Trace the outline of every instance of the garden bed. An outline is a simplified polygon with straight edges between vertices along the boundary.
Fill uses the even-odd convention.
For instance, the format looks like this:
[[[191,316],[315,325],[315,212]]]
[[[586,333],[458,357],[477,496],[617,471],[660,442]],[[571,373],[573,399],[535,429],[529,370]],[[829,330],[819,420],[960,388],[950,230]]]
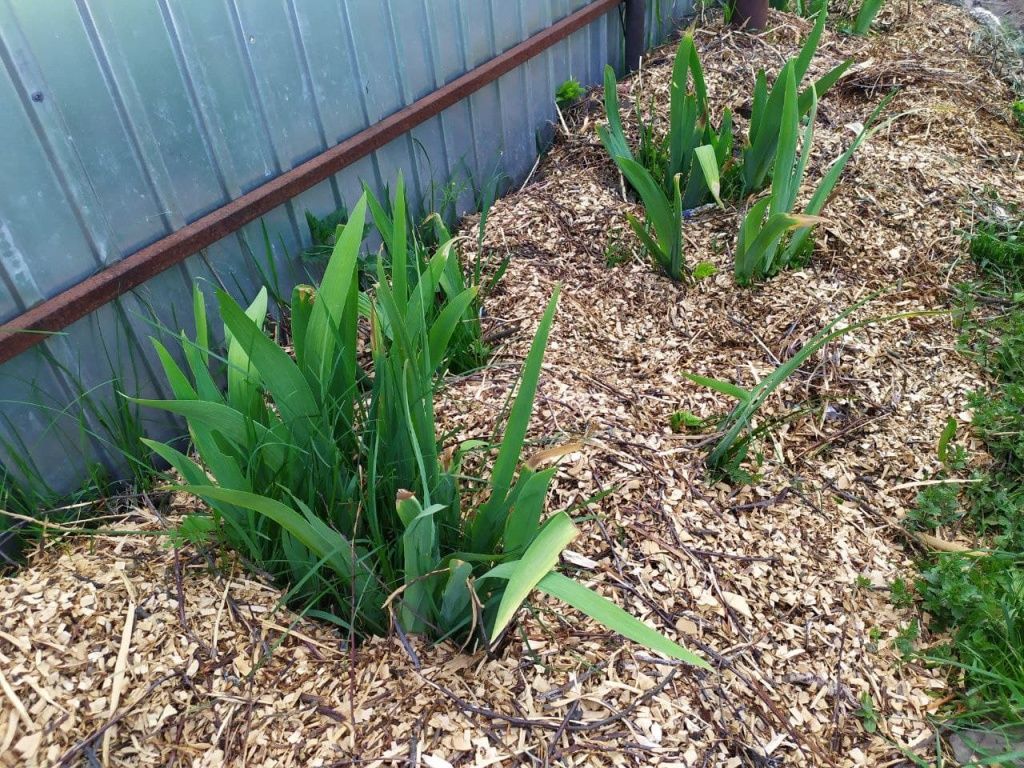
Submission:
[[[810,72],[812,76],[851,56],[855,67],[821,102],[809,176],[817,179],[891,87],[903,86],[884,117],[894,119],[859,149],[828,206],[811,263],[751,289],[737,289],[731,275],[737,210],[699,210],[684,229],[686,263],[711,262],[719,272],[690,286],[675,284],[653,273],[625,225],[622,184],[593,130],[603,111],[595,97],[573,109],[555,146],[522,190],[497,202],[488,219],[485,246],[512,257],[508,273],[486,305],[495,330],[509,333],[493,367],[449,381],[438,400],[438,417],[465,438],[488,436],[556,283],[564,287],[545,362],[531,433],[545,441],[585,440],[557,473],[549,509],[590,516],[566,560],[568,568],[712,663],[713,673],[667,663],[556,604],[536,599],[497,659],[398,635],[349,647],[331,627],[299,618],[279,605],[281,593],[242,571],[225,553],[167,549],[156,536],[99,536],[48,541],[20,574],[0,584],[0,753],[9,764],[210,765],[516,765],[895,765],[906,753],[935,754],[934,717],[948,696],[943,672],[901,657],[916,611],[892,602],[889,584],[914,575],[908,539],[897,523],[939,464],[934,446],[950,415],[966,424],[966,394],[982,385],[981,373],[956,351],[958,331],[949,313],[875,324],[832,343],[771,397],[761,418],[789,416],[760,443],[763,462],[750,484],[710,483],[702,463],[709,434],[671,430],[671,414],[682,410],[710,419],[733,405],[684,377],[686,371],[751,386],[850,305],[880,290],[858,317],[948,308],[950,287],[972,274],[960,234],[971,222],[970,199],[994,188],[1006,201],[1024,202],[1021,139],[1009,120],[1010,91],[969,50],[974,21],[953,6],[925,1],[884,16],[885,33],[862,39],[827,33]],[[810,23],[776,14],[771,32],[752,36],[709,23],[695,32],[716,114],[730,104],[741,129],[755,69],[774,70],[799,47]],[[652,53],[642,72],[619,87],[624,106],[638,83],[665,108],[674,45]],[[193,502],[177,495],[163,509],[139,502],[124,525],[156,531]]]

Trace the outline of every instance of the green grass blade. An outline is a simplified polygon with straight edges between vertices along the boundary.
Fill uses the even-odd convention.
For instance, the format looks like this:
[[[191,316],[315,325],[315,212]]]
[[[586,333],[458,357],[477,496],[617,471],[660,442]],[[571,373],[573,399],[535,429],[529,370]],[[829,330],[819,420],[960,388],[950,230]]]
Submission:
[[[746,193],[750,193],[761,189],[765,183],[774,159],[782,121],[786,88],[794,66],[793,60],[789,60],[783,68],[764,102],[764,107],[757,116],[752,113],[751,123],[752,129],[756,124],[756,133],[751,132],[751,138],[744,152],[743,161],[743,170]]]
[[[182,331],[180,339],[186,361],[192,373],[196,392],[199,398],[207,401],[225,403],[224,396],[220,386],[214,379],[208,367],[209,351],[207,347],[199,347],[197,343],[190,342]]]
[[[726,163],[732,160],[732,151],[734,140],[734,130],[732,112],[727,107],[723,112],[723,114],[718,134],[714,142],[716,158],[718,163],[719,169],[725,167]]]
[[[662,634],[637,619],[615,604],[588,588],[557,572],[550,572],[536,585],[539,590],[575,608],[610,629],[654,651],[701,669],[712,669],[704,659],[667,638]]]
[[[767,398],[796,370],[813,354],[834,339],[875,322],[879,322],[897,317],[867,320],[856,323],[837,330],[837,325],[843,321],[858,309],[874,299],[878,294],[874,293],[843,311],[805,344],[795,354],[758,383],[751,391],[751,397],[738,405],[725,421],[726,433],[708,456],[708,465],[715,467],[723,466],[741,432],[747,428],[753,416]]]
[[[505,521],[501,516],[522,451],[536,393],[548,337],[554,320],[560,289],[556,286],[539,325],[522,371],[516,395],[505,428],[497,458],[491,475],[489,499],[478,512],[473,524],[472,549],[479,552],[491,550],[497,537],[503,529]]]
[[[721,187],[718,158],[714,147],[710,145],[702,145],[693,150],[707,187],[719,207],[724,209],[724,205],[720,197]]]
[[[821,222],[822,218],[805,215],[781,213],[770,216],[767,220],[751,246],[755,260],[758,265],[757,271],[762,275],[767,274],[773,265],[780,240],[785,232],[802,227],[811,227]]]
[[[693,32],[692,28],[687,31],[686,35],[690,37],[691,41],[689,56],[689,68],[694,84],[694,92],[699,109],[699,116],[706,119],[708,111],[708,103],[707,88],[697,48],[692,42]]]
[[[617,83],[614,69],[608,64],[604,71],[604,101],[608,124],[606,130],[604,126],[599,126],[598,133],[604,146],[613,159],[620,157],[634,159],[623,131],[617,92]]]
[[[364,181],[363,188],[365,197],[372,221],[380,236],[385,248],[389,254],[393,253],[394,245],[393,238],[394,224],[390,215],[366,183]]]
[[[749,401],[752,396],[751,392],[729,382],[700,375],[687,372],[682,372],[685,377],[696,383],[743,402]]]
[[[578,530],[566,512],[559,512],[547,522],[525,551],[521,559],[515,562],[500,602],[490,634],[491,639],[496,638],[507,626],[516,612],[541,579],[555,567],[561,553],[578,534]]]

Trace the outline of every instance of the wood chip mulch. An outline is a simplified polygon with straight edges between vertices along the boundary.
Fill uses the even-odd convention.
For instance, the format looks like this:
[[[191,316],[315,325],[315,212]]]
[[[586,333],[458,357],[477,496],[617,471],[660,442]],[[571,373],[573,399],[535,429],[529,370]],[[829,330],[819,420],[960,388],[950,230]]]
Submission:
[[[850,304],[882,291],[857,317],[950,308],[951,287],[971,274],[960,236],[971,220],[971,200],[994,188],[1009,201],[1024,202],[1021,140],[1008,119],[1009,92],[969,50],[974,22],[958,8],[924,0],[887,19],[888,33],[864,39],[826,33],[813,75],[852,55],[855,69],[821,102],[809,177],[817,179],[889,88],[903,86],[887,113],[893,120],[858,152],[829,206],[811,263],[750,290],[735,288],[730,267],[739,211],[698,211],[686,226],[688,264],[712,261],[719,273],[694,285],[677,285],[651,272],[627,230],[621,183],[593,130],[604,115],[594,99],[569,112],[567,126],[524,189],[497,202],[488,221],[487,248],[512,258],[508,274],[487,304],[492,331],[510,331],[491,369],[450,382],[439,398],[438,415],[463,438],[490,434],[551,290],[564,286],[533,424],[538,443],[587,437],[586,447],[562,461],[550,509],[575,508],[585,533],[566,556],[566,568],[714,663],[711,674],[662,661],[555,603],[537,600],[499,659],[400,637],[374,639],[353,648],[332,627],[297,617],[280,605],[281,592],[242,570],[225,554],[169,549],[154,535],[70,537],[41,546],[24,570],[0,583],[0,765],[363,766],[659,765],[668,766],[891,766],[908,764],[904,753],[934,755],[934,718],[950,695],[942,673],[901,657],[894,642],[915,620],[915,609],[892,606],[886,585],[896,577],[914,578],[910,551],[897,523],[937,466],[935,443],[950,415],[966,427],[965,395],[984,381],[956,350],[957,330],[949,313],[875,324],[830,344],[772,396],[758,421],[781,419],[761,443],[757,479],[746,485],[709,484],[701,463],[708,433],[672,433],[668,418],[679,409],[714,418],[732,404],[682,376],[687,371],[752,385]],[[777,14],[771,32],[755,36],[708,24],[696,33],[716,109],[732,104],[740,124],[756,67],[776,71],[810,28],[803,19]],[[627,106],[637,86],[664,112],[674,45],[653,52],[641,74],[620,85]],[[171,497],[165,510],[140,505],[127,525],[154,531],[191,502]],[[865,695],[873,700],[878,729],[868,733],[858,712]]]

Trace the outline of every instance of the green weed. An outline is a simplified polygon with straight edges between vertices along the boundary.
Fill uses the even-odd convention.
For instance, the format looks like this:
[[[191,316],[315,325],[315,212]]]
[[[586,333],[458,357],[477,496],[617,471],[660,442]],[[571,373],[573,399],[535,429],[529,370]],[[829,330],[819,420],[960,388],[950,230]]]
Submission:
[[[889,599],[892,605],[896,607],[908,607],[912,605],[914,601],[914,594],[909,584],[902,577],[897,577],[890,582],[889,587]]]
[[[922,572],[918,585],[923,607],[932,618],[933,629],[950,631],[950,643],[931,652],[928,658],[949,665],[963,676],[967,717],[973,722],[1020,723],[1024,709],[1024,555],[1005,553],[994,553],[986,557],[974,558],[951,554],[941,554]]]
[[[905,660],[911,658],[915,652],[916,646],[920,638],[920,624],[915,618],[909,622],[907,626],[900,629],[893,643],[895,648]]]
[[[982,557],[943,552],[922,557],[916,589],[933,631],[948,633],[948,642],[929,650],[924,659],[945,666],[963,691],[954,713],[955,726],[970,725],[994,731],[1024,725],[1024,546],[1024,367],[1024,309],[1015,296],[1024,288],[1020,211],[995,199],[986,201],[977,224],[967,236],[968,247],[981,276],[960,292],[965,332],[961,344],[996,381],[991,386],[968,397],[973,413],[971,431],[994,461],[983,471],[976,471],[958,496],[952,483],[933,486],[919,496],[917,507],[908,516],[908,528],[940,525],[957,519],[970,523],[988,549]],[[939,440],[938,455],[948,469],[964,469],[967,453],[959,446],[951,447],[956,423],[950,419]],[[1003,308],[997,316],[977,323],[970,316],[981,306]],[[1002,760],[996,755],[985,762],[995,764]]]
[[[861,721],[865,731],[870,734],[876,732],[878,725],[878,716],[874,707],[873,700],[868,692],[863,692],[860,697],[860,705],[856,713],[856,715]]]
[[[704,261],[695,265],[692,272],[693,279],[698,282],[711,277],[718,273],[718,268],[711,262]]]
[[[931,531],[959,520],[962,514],[959,502],[959,489],[958,485],[950,483],[934,485],[926,487],[918,494],[915,505],[908,513],[903,524],[910,530]]]
[[[573,77],[562,82],[555,91],[555,100],[557,105],[560,110],[564,110],[576,103],[585,94],[585,90],[578,80]]]
[[[623,238],[623,231],[618,228],[611,228],[604,250],[604,259],[606,267],[612,268],[628,262],[632,259],[632,253],[629,248],[628,244]]]
[[[688,411],[676,411],[670,415],[670,427],[673,432],[678,433],[690,430],[702,429],[705,425],[705,420]]]

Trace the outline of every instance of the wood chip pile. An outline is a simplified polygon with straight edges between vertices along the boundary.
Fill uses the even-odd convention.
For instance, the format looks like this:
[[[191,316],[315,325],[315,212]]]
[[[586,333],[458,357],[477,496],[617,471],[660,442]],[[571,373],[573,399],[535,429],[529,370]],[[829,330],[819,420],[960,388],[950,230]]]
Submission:
[[[750,386],[845,308],[874,291],[884,291],[859,317],[948,307],[950,287],[971,275],[959,233],[971,222],[970,199],[994,187],[1004,198],[1024,202],[1021,141],[1008,120],[1009,91],[968,51],[973,21],[958,8],[919,1],[887,20],[890,32],[866,39],[826,33],[812,76],[852,55],[855,70],[821,101],[810,178],[817,179],[890,87],[903,86],[887,114],[895,119],[858,151],[828,207],[811,264],[751,290],[737,289],[730,275],[738,212],[700,211],[686,224],[687,262],[711,261],[719,273],[692,286],[674,285],[643,263],[627,227],[620,180],[594,134],[603,112],[595,98],[573,109],[558,140],[524,189],[497,202],[489,218],[486,247],[512,258],[506,278],[487,304],[493,330],[509,331],[493,368],[452,382],[439,396],[439,414],[462,438],[489,436],[552,288],[564,286],[532,427],[539,442],[589,438],[585,447],[562,462],[550,508],[573,508],[605,490],[609,495],[573,513],[590,515],[565,567],[713,662],[716,672],[701,673],[663,662],[554,603],[538,600],[499,659],[397,638],[375,639],[351,649],[330,626],[300,619],[279,604],[281,593],[240,569],[227,554],[168,549],[154,535],[51,539],[22,572],[0,583],[0,761],[3,765],[215,766],[448,765],[881,766],[905,764],[903,749],[929,755],[935,740],[928,721],[948,695],[942,674],[902,659],[893,641],[914,619],[913,609],[891,606],[886,584],[914,570],[897,523],[937,464],[934,446],[949,415],[966,425],[965,394],[981,385],[979,373],[955,351],[957,332],[948,314],[877,324],[830,344],[772,397],[760,419],[788,416],[760,445],[763,464],[751,485],[709,484],[701,464],[707,433],[672,433],[668,418],[679,409],[714,418],[733,404],[683,377],[685,370]],[[776,14],[772,32],[754,36],[707,24],[696,34],[716,111],[728,103],[742,117],[757,66],[776,72],[810,29],[805,20]],[[624,106],[642,93],[665,111],[674,44],[653,53],[642,72],[619,87]],[[164,510],[140,507],[125,525],[152,531],[189,506],[189,500],[168,495]],[[873,700],[879,727],[869,734],[857,713],[864,693]]]

